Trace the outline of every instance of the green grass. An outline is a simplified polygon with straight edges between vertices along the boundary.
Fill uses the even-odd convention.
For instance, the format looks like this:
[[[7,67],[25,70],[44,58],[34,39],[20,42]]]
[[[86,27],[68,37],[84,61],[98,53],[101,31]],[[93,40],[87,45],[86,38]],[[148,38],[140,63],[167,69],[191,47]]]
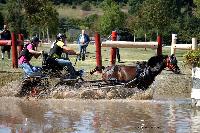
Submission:
[[[70,17],[71,18],[78,18],[80,19],[85,17],[86,16],[94,14],[102,15],[102,12],[100,8],[92,7],[91,11],[85,11],[81,10],[80,6],[76,6],[75,10],[74,8],[73,10],[70,6],[64,5],[59,5],[61,6],[56,6],[57,12],[59,13],[59,17],[62,18]]]

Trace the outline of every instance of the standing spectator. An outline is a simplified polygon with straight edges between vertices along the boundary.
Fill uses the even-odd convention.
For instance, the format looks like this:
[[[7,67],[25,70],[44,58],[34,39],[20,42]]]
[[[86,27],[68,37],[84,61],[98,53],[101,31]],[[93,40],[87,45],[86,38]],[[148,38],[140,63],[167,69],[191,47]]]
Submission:
[[[85,33],[85,30],[82,30],[82,32],[79,36],[77,41],[79,46],[79,53],[80,51],[79,60],[83,59],[81,60],[84,61],[85,60],[86,50],[87,47],[90,41],[90,40],[89,36]]]
[[[7,23],[6,25],[5,23],[3,31],[0,32],[1,38],[1,40],[11,40],[11,34],[9,30],[8,29]],[[3,61],[4,59],[5,51],[7,51],[8,57],[9,60],[10,58],[10,56],[11,44],[9,45],[1,46],[2,58]]]

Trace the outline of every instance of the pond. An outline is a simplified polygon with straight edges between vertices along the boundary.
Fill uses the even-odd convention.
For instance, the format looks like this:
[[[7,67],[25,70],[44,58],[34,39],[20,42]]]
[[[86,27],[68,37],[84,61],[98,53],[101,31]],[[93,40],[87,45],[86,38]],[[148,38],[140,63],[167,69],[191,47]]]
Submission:
[[[111,133],[115,132],[126,133],[156,133],[177,133],[200,132],[200,111],[191,107],[191,99],[174,99],[168,100],[164,99],[152,100],[121,100],[117,99],[113,100],[98,100],[64,99],[57,100],[57,99],[36,100],[32,99],[28,100],[11,97],[0,97],[0,133],[70,133],[102,133],[106,132]]]

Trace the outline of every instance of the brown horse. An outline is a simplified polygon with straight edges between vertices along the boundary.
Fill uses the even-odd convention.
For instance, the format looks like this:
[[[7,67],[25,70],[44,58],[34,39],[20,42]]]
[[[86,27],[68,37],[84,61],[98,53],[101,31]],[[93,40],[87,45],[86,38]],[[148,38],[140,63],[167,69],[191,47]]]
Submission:
[[[166,55],[161,55],[157,56],[154,56],[150,58],[147,62],[137,62],[135,66],[116,65],[104,67],[97,67],[89,74],[92,74],[96,71],[103,70],[102,75],[102,80],[107,83],[112,84],[125,84],[125,87],[133,87],[137,86],[139,89],[146,90],[153,82],[155,78],[163,69],[167,68],[175,73],[180,73],[180,70],[177,64],[177,61],[175,56],[174,55],[170,56]]]

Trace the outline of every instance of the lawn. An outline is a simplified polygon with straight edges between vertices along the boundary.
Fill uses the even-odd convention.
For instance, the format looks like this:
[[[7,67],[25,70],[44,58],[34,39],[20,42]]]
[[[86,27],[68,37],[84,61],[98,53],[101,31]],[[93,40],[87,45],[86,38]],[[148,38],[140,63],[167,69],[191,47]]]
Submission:
[[[86,16],[94,14],[101,15],[102,15],[102,12],[100,8],[92,7],[91,11],[85,11],[81,10],[80,6],[76,6],[76,8],[74,9],[69,6],[65,5],[58,5],[60,6],[56,6],[57,12],[59,13],[59,17],[62,18],[70,17],[71,18],[77,18],[81,19],[85,17]]]

